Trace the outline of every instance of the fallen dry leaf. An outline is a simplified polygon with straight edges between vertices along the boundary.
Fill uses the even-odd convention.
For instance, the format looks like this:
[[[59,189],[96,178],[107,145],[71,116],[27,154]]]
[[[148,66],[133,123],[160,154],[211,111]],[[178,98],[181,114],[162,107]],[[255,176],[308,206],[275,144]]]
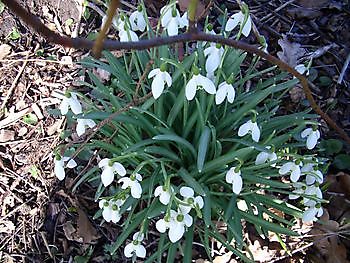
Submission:
[[[79,237],[82,237],[84,243],[90,243],[95,240],[99,238],[99,236],[96,229],[93,226],[84,211],[79,208],[77,208],[78,213],[77,228],[78,228],[77,233]]]
[[[0,131],[0,142],[4,142],[13,141],[15,137],[15,132],[11,130],[7,130],[3,129],[1,130]]]
[[[278,44],[282,47],[282,51],[277,52],[277,56],[283,61],[288,64],[293,68],[299,64],[299,62],[300,58],[304,56],[306,52],[305,49],[301,48],[301,45],[298,43],[293,43],[288,40],[286,36],[287,35],[283,35],[283,39],[278,40]]]
[[[0,44],[0,58],[1,60],[5,58],[6,56],[10,54],[11,50],[11,46],[10,46],[6,44],[2,44],[1,46]]]

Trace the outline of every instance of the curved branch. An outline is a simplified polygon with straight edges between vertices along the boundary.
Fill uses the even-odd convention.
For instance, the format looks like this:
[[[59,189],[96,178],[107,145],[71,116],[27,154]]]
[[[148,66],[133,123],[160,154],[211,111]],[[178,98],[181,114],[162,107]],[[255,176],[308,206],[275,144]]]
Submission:
[[[103,48],[110,50],[119,50],[123,49],[128,50],[142,50],[165,45],[182,42],[198,41],[215,42],[235,48],[240,49],[259,56],[278,66],[279,68],[288,72],[300,80],[302,86],[305,94],[313,110],[318,114],[350,145],[350,138],[347,133],[336,124],[318,105],[314,99],[308,84],[308,80],[294,69],[284,62],[277,58],[263,51],[252,45],[231,39],[224,38],[223,36],[211,35],[193,30],[190,32],[175,36],[169,37],[161,37],[143,40],[136,42],[123,42],[108,40],[103,41]],[[93,41],[83,38],[72,38],[60,35],[50,30],[35,16],[27,11],[14,0],[1,0],[6,5],[26,23],[36,30],[41,35],[49,41],[61,45],[77,49],[84,49],[91,50],[94,45]]]

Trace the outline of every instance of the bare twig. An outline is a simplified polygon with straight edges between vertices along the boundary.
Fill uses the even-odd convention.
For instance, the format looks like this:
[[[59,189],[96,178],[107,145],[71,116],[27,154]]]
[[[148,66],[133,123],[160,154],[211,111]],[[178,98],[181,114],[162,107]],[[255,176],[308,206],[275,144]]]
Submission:
[[[341,75],[340,73],[338,80],[337,81],[338,84],[342,84],[340,83],[342,82],[345,75],[345,74],[350,62],[350,51],[345,62],[341,71]]]
[[[347,133],[334,122],[318,105],[314,99],[308,84],[308,80],[294,69],[284,62],[273,56],[268,54],[254,46],[236,40],[224,38],[223,36],[213,35],[203,33],[196,30],[193,30],[180,35],[168,37],[160,37],[134,42],[123,42],[108,40],[103,41],[103,48],[111,50],[119,50],[123,49],[128,50],[142,50],[175,43],[195,41],[203,41],[217,43],[235,48],[244,50],[250,53],[255,54],[278,66],[279,68],[288,72],[300,80],[303,89],[312,109],[324,119],[333,129],[337,131],[342,138],[350,145],[350,138]],[[27,11],[14,0],[1,0],[26,23],[35,29],[40,34],[51,42],[65,46],[80,49],[92,49],[94,42],[83,38],[70,38],[65,36],[61,36],[47,28],[37,17]],[[123,111],[128,110],[123,107]],[[129,105],[129,107],[134,105]]]

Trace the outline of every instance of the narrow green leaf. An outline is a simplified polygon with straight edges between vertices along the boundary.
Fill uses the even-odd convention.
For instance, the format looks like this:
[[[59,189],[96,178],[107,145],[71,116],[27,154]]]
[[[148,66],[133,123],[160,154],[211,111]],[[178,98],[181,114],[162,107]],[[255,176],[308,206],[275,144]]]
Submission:
[[[209,142],[210,138],[210,128],[206,126],[205,126],[203,131],[200,137],[199,142],[198,152],[197,159],[197,168],[199,172],[201,172],[203,168],[207,152]]]
[[[152,139],[158,141],[170,141],[175,142],[186,147],[192,154],[194,156],[196,156],[196,152],[193,146],[188,141],[177,135],[173,134],[169,134],[165,135],[158,135],[153,137]]]
[[[191,226],[191,227],[187,229],[187,231],[185,235],[184,254],[183,261],[185,263],[190,263],[192,262],[193,244],[194,229],[194,225]]]
[[[182,178],[188,185],[189,186],[194,189],[194,191],[200,195],[204,196],[206,195],[204,190],[200,184],[188,173],[186,169],[182,168],[178,171],[178,173]]]

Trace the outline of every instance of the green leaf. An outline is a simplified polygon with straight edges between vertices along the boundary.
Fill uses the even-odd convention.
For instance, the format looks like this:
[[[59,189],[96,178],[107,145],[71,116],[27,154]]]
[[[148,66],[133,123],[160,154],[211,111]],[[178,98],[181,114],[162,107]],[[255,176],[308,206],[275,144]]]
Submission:
[[[324,140],[318,145],[322,148],[324,148],[327,154],[328,155],[332,155],[338,153],[342,150],[343,146],[343,144],[340,140],[334,139],[330,139],[328,140]]]
[[[194,229],[194,225],[191,226],[191,227],[187,229],[187,231],[185,235],[184,254],[183,261],[185,263],[190,263],[192,262],[193,244]]]
[[[198,154],[197,157],[197,168],[199,172],[201,172],[203,168],[207,152],[210,136],[211,131],[209,127],[205,126],[199,140]]]
[[[272,223],[269,222],[261,218],[246,212],[240,211],[239,212],[239,213],[242,217],[243,218],[254,225],[259,226],[275,233],[285,234],[291,236],[298,236],[299,234],[293,231],[279,225]]]
[[[257,201],[262,203],[266,205],[266,206],[270,208],[271,207],[275,208],[287,214],[300,218],[302,217],[302,211],[299,209],[289,204],[284,201],[278,199],[274,199],[267,196],[266,195],[254,194],[255,197]]]
[[[0,0],[0,14],[2,14],[5,8],[5,6]]]
[[[174,263],[175,261],[176,251],[177,253],[178,242],[174,243],[171,243],[170,246],[168,250],[168,254],[166,263]]]
[[[337,168],[343,170],[343,169],[347,169],[350,170],[350,155],[344,154],[340,154],[336,156],[333,163]]]
[[[205,188],[204,204],[203,211],[203,216],[204,222],[207,228],[208,228],[211,226],[212,222],[212,217],[211,212],[212,214],[212,208],[213,204],[210,196],[210,192],[208,188],[206,186]]]
[[[149,147],[145,147],[144,151],[147,153],[149,153],[160,156],[168,158],[178,163],[181,163],[181,159],[178,156],[178,155],[171,151],[163,147],[155,146],[147,146]]]
[[[200,184],[188,173],[186,169],[182,168],[178,171],[178,173],[187,184],[189,186],[194,189],[194,191],[200,195],[204,196],[206,195],[204,190]]]
[[[186,147],[192,154],[194,156],[196,156],[196,152],[194,148],[191,143],[190,143],[186,140],[179,136],[174,134],[167,134],[165,135],[158,135],[153,137],[152,139],[158,141],[169,141],[174,142],[181,145]]]

